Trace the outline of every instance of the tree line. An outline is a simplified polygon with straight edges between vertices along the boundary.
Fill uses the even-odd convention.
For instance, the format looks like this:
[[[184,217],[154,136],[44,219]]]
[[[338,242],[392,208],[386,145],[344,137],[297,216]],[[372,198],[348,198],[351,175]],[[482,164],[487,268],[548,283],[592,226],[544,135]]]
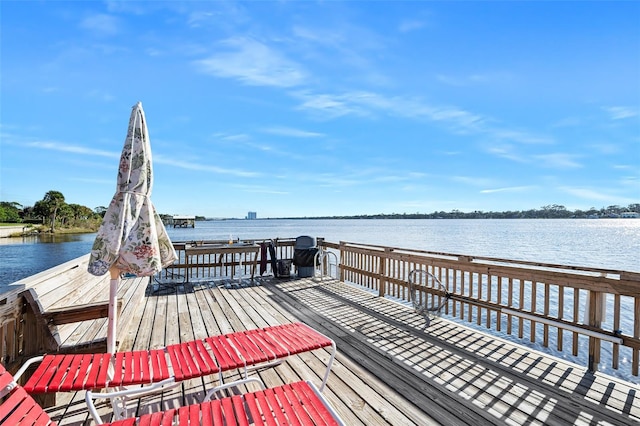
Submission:
[[[78,204],[67,203],[63,194],[59,191],[51,190],[46,193],[42,199],[38,201],[32,206],[23,206],[19,203],[13,202],[0,201],[0,223],[20,223],[39,224],[48,226],[51,232],[55,232],[56,228],[83,228],[89,230],[97,230],[106,211],[106,207],[98,207],[94,209]]]
[[[67,203],[63,194],[59,191],[51,190],[32,206],[23,206],[15,202],[0,201],[0,223],[27,223],[44,225],[48,226],[51,232],[55,232],[56,228],[80,228],[96,231],[99,226],[107,208],[102,206],[93,209],[77,204]],[[569,210],[565,206],[554,204],[535,209],[517,211],[487,212],[482,211],[464,212],[455,209],[449,212],[441,211],[435,211],[431,213],[401,213],[342,216],[331,216],[313,217],[317,219],[339,219],[343,218],[356,219],[519,219],[541,219],[603,217],[618,217],[625,212],[640,212],[640,203],[633,203],[626,206],[613,205],[597,209],[593,207],[587,210]],[[168,215],[159,215],[163,218]]]
[[[633,203],[626,206],[613,205],[597,209],[593,207],[587,210],[569,210],[564,206],[555,204],[551,205],[543,206],[539,209],[520,210],[512,211],[492,211],[486,212],[482,211],[464,212],[455,209],[449,212],[441,211],[435,211],[431,213],[395,213],[387,214],[383,213],[367,215],[337,216],[333,216],[313,217],[319,219],[436,219],[536,219],[579,218],[600,217],[598,218],[619,217],[622,213],[629,212],[635,212],[640,213],[640,203]]]

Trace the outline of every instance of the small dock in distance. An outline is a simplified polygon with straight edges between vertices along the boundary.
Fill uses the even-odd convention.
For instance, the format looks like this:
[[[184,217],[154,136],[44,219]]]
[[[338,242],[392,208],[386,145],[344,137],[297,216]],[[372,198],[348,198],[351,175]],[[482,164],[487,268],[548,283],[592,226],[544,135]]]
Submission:
[[[171,217],[166,225],[171,226],[174,228],[186,228],[188,227],[195,228],[195,216],[180,216],[176,215]]]

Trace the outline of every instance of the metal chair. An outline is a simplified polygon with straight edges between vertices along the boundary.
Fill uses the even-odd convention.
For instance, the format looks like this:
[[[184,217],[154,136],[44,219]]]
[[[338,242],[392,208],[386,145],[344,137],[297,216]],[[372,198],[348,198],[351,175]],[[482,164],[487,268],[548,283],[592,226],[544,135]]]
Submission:
[[[337,278],[339,274],[338,270],[339,266],[337,255],[333,252],[325,250],[321,247],[319,247],[314,259],[314,268],[313,275],[314,277],[319,276],[322,282],[327,272],[330,277],[333,277],[331,272],[332,270],[332,266],[335,266],[336,276],[333,278]],[[333,258],[334,263],[330,262]]]
[[[409,284],[410,300],[416,312],[424,317],[425,321],[425,328],[429,327],[431,320],[440,314],[442,309],[448,302],[451,297],[451,295],[437,277],[425,270],[421,269],[417,269],[410,272],[408,282]]]

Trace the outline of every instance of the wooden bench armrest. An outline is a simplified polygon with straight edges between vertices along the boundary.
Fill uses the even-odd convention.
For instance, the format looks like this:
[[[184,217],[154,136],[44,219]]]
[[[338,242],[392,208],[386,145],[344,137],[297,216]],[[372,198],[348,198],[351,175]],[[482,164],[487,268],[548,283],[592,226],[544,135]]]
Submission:
[[[101,318],[108,317],[108,307],[109,303],[105,301],[106,302],[99,302],[60,308],[54,308],[42,313],[42,316],[48,324],[58,325],[83,321]],[[122,306],[122,300],[118,298],[117,305],[118,312],[121,312]]]

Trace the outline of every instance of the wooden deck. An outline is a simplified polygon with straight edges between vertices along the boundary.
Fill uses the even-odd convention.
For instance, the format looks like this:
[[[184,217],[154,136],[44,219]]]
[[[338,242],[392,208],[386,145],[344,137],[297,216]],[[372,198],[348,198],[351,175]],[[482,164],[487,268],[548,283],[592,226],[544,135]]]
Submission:
[[[134,311],[127,330],[120,330],[121,350],[154,348],[209,335],[296,321],[301,321],[332,337],[337,342],[338,352],[324,395],[348,425],[535,425],[617,425],[640,424],[640,387],[597,373],[592,375],[583,368],[442,319],[434,320],[429,328],[424,329],[424,320],[407,307],[359,288],[330,279],[287,279],[259,278],[250,287],[232,288],[226,280],[178,285],[174,288],[154,293],[151,285]],[[293,357],[277,367],[257,371],[268,387],[300,379],[310,379],[318,385],[329,355],[329,351],[316,351]],[[138,414],[197,402],[213,378],[190,380],[175,389],[139,401]],[[93,424],[86,411],[83,392],[73,394],[58,394],[58,405],[48,410],[60,425]],[[108,407],[101,403],[101,410],[107,419]]]

